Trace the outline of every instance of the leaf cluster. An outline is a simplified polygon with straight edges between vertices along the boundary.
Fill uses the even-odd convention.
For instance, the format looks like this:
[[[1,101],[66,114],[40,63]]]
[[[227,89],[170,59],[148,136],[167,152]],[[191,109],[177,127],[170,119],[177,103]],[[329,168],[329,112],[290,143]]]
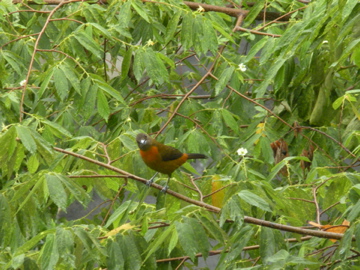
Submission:
[[[360,4],[356,0],[282,1],[258,1],[237,6],[226,6],[227,1],[204,1],[195,7],[193,3],[172,0],[160,1],[61,1],[56,6],[40,1],[19,3],[8,0],[0,2],[0,146],[0,269],[174,269],[178,267],[195,269],[215,256],[216,265],[204,269],[306,269],[359,267],[360,233],[359,117],[360,61]],[[193,166],[186,164],[174,173],[170,185],[171,193],[165,195],[143,184],[154,173],[141,161],[135,139],[138,132],[144,132],[184,152],[205,154],[211,158]],[[340,225],[346,218],[351,223],[340,241],[334,243],[325,238],[304,236],[279,229],[282,224],[302,228],[309,220],[321,224]],[[73,219],[63,217],[62,212],[69,211],[75,202],[88,212]],[[95,195],[103,201],[92,210],[88,208]],[[273,229],[261,224],[261,220],[274,222]],[[155,183],[165,185],[166,176],[160,176]],[[249,224],[247,216],[259,220],[257,225]],[[286,147],[271,148],[280,139]],[[238,148],[247,148],[247,154],[237,155]],[[74,155],[61,153],[63,148]]]

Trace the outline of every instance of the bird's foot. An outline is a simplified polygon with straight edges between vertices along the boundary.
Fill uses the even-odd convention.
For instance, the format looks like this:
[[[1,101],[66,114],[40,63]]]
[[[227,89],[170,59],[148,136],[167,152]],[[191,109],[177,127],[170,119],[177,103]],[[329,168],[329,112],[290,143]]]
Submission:
[[[162,193],[166,194],[168,189],[170,188],[166,185],[166,187],[165,185],[161,191]]]
[[[151,179],[147,181],[146,184],[149,188],[151,185],[154,181],[154,180],[158,173],[156,171],[155,175],[150,178]]]

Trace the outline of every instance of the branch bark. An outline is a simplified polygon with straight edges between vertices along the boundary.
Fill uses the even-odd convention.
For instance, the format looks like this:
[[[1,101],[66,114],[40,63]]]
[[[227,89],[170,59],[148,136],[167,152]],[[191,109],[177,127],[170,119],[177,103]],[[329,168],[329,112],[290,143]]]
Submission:
[[[248,216],[244,216],[243,220],[246,223],[267,227],[274,229],[291,232],[303,235],[315,236],[316,237],[331,239],[335,239],[340,240],[343,236],[343,234],[305,229],[297,227],[275,223]],[[79,158],[121,174],[122,177],[133,179],[137,181],[141,182],[146,185],[148,179],[145,179],[113,166],[85,156],[80,154],[56,147],[52,148],[58,152],[59,152]],[[196,200],[192,199],[181,194],[171,190],[167,190],[168,194],[186,202],[202,207],[208,210],[216,213],[220,213],[221,209],[212,205]],[[162,186],[152,182],[151,187],[162,190]],[[355,240],[355,236],[353,236],[353,240]]]
[[[244,18],[250,12],[249,10],[234,8],[225,7],[194,2],[184,1],[183,3],[193,10],[197,10],[200,6],[207,12],[218,12],[226,14],[232,17],[238,17],[243,14]],[[266,20],[287,21],[290,19],[290,15],[286,14],[282,14],[275,12],[262,11],[258,14],[257,19],[261,20],[265,18]],[[44,5],[57,5],[63,2],[63,0],[44,0]],[[94,4],[98,4],[98,2],[78,0],[74,0],[70,2],[88,2]],[[144,2],[157,4],[161,4],[161,2],[157,1],[145,0],[141,0]],[[23,0],[13,0],[13,3],[16,4],[24,2]],[[28,4],[40,4],[36,2],[31,0],[26,2]],[[103,4],[107,4],[107,0],[101,0],[100,2]]]

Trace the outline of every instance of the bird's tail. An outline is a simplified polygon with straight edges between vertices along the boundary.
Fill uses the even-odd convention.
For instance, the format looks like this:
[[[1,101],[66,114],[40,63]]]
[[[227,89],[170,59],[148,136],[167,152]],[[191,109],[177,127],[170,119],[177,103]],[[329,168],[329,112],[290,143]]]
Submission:
[[[187,160],[188,159],[205,159],[208,157],[202,154],[196,153],[189,153],[187,154],[188,156]]]

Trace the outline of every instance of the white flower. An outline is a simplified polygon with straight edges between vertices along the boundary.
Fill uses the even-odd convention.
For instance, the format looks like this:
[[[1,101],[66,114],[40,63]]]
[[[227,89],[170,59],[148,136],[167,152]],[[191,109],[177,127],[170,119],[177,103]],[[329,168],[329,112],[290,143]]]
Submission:
[[[324,44],[328,44],[328,40],[325,40],[321,43]]]
[[[247,69],[246,65],[243,63],[242,63],[238,65],[238,69],[243,72],[245,72]]]
[[[196,10],[199,12],[203,12],[206,10],[201,6],[199,5],[198,9]]]
[[[20,82],[20,86],[23,87],[25,85],[26,81],[27,80],[23,80]]]
[[[150,39],[149,39],[146,44],[148,46],[153,46],[155,43]]]
[[[245,156],[248,152],[249,151],[245,148],[240,148],[236,151],[239,156]]]

